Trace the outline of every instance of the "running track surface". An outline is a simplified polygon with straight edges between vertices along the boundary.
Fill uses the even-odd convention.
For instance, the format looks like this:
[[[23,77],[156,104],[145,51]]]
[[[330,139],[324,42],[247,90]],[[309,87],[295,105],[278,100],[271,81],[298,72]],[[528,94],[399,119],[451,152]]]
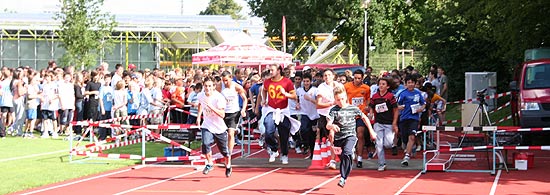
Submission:
[[[504,171],[493,176],[487,173],[457,173],[429,172],[421,175],[418,171],[390,170],[381,173],[375,170],[353,169],[346,185],[343,189],[336,185],[339,179],[338,170],[313,170],[284,168],[234,168],[233,175],[229,178],[224,177],[224,167],[217,167],[208,175],[203,175],[201,170],[195,170],[191,168],[159,167],[137,167],[130,169],[126,168],[93,176],[78,179],[21,192],[19,194],[93,194],[228,194],[317,194],[459,194],[550,194],[550,177],[550,169],[542,164],[527,171],[512,171],[508,174]]]

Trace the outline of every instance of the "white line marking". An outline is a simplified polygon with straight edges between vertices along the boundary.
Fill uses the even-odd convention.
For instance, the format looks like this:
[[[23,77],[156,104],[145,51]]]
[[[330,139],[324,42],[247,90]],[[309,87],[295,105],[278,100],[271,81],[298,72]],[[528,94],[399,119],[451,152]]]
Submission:
[[[339,175],[337,175],[335,176],[330,179],[329,179],[318,185],[303,193],[300,195],[305,195],[314,191],[323,186],[341,176]]]
[[[407,183],[397,192],[396,191],[395,195],[399,195],[400,194],[414,182],[417,178],[421,176],[422,172],[419,172],[418,174]]]
[[[207,195],[211,195],[219,193],[234,187],[245,183],[258,178],[266,175],[279,170],[283,168],[278,168],[273,170],[272,170],[268,172],[258,175],[248,179],[244,180],[240,182],[226,187],[210,193]]]
[[[18,160],[22,159],[35,157],[40,156],[54,154],[64,152],[68,152],[68,150],[61,150],[57,151],[43,153],[35,154],[24,156],[10,158],[4,159],[0,159],[0,163],[3,162],[11,161],[14,160]]]
[[[131,170],[143,168],[143,166],[137,166],[135,167],[118,171],[106,174],[88,178],[72,182],[59,185],[46,188],[33,191],[22,194],[23,195],[33,194],[42,192],[59,188],[64,187],[71,185],[88,181],[100,178],[117,174],[129,171]]]
[[[258,154],[263,151],[266,150],[262,148],[262,149],[249,155],[248,157]]]
[[[127,193],[141,189],[155,185],[168,181],[182,177],[193,174],[199,172],[199,170],[197,170],[195,171],[179,175],[166,179],[161,180],[156,182],[134,188],[121,192],[114,194],[117,195],[123,194]]]
[[[497,174],[491,188],[490,195],[494,195],[496,191],[496,190],[499,180],[502,170],[498,170]]]

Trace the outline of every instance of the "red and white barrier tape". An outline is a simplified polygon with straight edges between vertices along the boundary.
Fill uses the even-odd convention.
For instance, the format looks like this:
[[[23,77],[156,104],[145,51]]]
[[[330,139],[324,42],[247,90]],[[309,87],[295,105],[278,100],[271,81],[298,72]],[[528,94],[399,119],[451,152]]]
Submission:
[[[196,128],[200,128],[199,126],[190,124],[169,124],[151,125],[139,126],[133,125],[113,124],[104,124],[93,122],[95,123],[90,123],[86,121],[79,121],[75,123],[75,125],[84,126],[102,127],[105,128],[115,128],[136,129],[140,128],[155,129],[185,129]]]
[[[504,121],[512,119],[512,115],[510,115],[506,117],[502,119],[501,119],[494,124],[498,124],[504,122]]]
[[[550,146],[496,146],[498,147],[490,146],[471,146],[473,147],[453,148],[444,148],[437,150],[425,151],[428,152],[438,152],[436,151],[443,152],[451,152],[464,151],[468,151],[484,149],[493,149],[493,148],[497,150],[550,150]]]
[[[140,155],[124,154],[112,154],[98,153],[94,153],[86,151],[77,151],[73,154],[80,156],[94,157],[98,157],[114,159],[127,159],[138,160],[142,160],[142,158]]]
[[[515,126],[502,126],[497,129],[499,129],[498,132],[523,132],[540,131],[550,131],[550,127],[538,128],[523,128]]]
[[[462,121],[460,120],[446,120],[448,121],[443,121],[442,124],[444,125],[454,123],[458,123]]]
[[[181,161],[198,160],[205,159],[204,157],[200,156],[175,156],[171,157],[153,157],[145,158],[144,161],[147,162],[156,162],[173,161]]]
[[[506,92],[504,93],[492,95],[488,95],[484,97],[485,100],[494,99],[501,97],[507,96],[512,94],[510,93],[512,92]],[[451,102],[447,102],[447,104],[457,104],[470,103],[477,100],[477,98],[475,98],[473,99],[462,100]]]
[[[499,107],[489,112],[488,114],[491,114],[505,108],[506,107],[510,105],[510,102],[508,102],[502,106]]]
[[[137,144],[142,142],[142,139],[134,139],[136,140],[131,140],[122,142],[105,145],[99,145],[91,147],[89,151],[92,152],[101,151],[116,148],[130,145]],[[150,137],[146,137],[146,141],[151,139]]]
[[[433,152],[437,151],[442,152],[448,152],[465,151],[477,150],[484,149],[491,149],[495,146],[472,146],[472,147],[454,148],[443,148],[438,150],[426,151],[429,152]]]
[[[187,152],[191,152],[191,149],[183,145],[171,140],[170,139],[163,136],[159,134],[157,134],[153,132],[148,129],[143,129],[145,132],[149,134],[156,139],[159,139],[172,145],[172,146],[176,146],[181,148],[187,151]]]
[[[497,146],[499,147],[495,147],[495,149],[498,149],[503,150],[501,149],[508,150],[550,150],[550,146]]]
[[[147,115],[132,115],[110,119],[102,120],[93,122],[88,120],[86,121],[74,121],[73,120],[72,125],[83,126],[82,124],[95,124],[108,123],[121,121],[126,120],[141,119],[152,118],[161,117],[164,115],[162,114],[149,114]]]

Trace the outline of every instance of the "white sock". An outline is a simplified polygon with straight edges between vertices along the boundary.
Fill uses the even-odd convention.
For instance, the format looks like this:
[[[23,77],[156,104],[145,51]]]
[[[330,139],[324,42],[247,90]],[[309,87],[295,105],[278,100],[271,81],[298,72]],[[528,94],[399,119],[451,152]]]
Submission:
[[[362,156],[358,156],[357,159],[357,161],[362,161]]]

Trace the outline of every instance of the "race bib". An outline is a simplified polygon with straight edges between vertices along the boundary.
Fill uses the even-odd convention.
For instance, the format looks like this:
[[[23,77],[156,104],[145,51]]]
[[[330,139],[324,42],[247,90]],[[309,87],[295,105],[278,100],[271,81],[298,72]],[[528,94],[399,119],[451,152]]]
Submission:
[[[112,94],[108,93],[110,94],[106,94],[106,101],[110,101],[108,102],[112,101],[113,97],[112,99]]]
[[[411,108],[411,110],[413,114],[417,113],[418,109],[422,108],[421,107],[421,105],[419,104],[414,104],[410,106]]]
[[[352,105],[357,106],[362,105],[363,103],[364,98],[362,97],[354,97],[356,98],[352,98]]]
[[[376,104],[375,107],[375,111],[378,113],[380,113],[388,111],[388,108],[386,103],[379,103],[381,104]]]

